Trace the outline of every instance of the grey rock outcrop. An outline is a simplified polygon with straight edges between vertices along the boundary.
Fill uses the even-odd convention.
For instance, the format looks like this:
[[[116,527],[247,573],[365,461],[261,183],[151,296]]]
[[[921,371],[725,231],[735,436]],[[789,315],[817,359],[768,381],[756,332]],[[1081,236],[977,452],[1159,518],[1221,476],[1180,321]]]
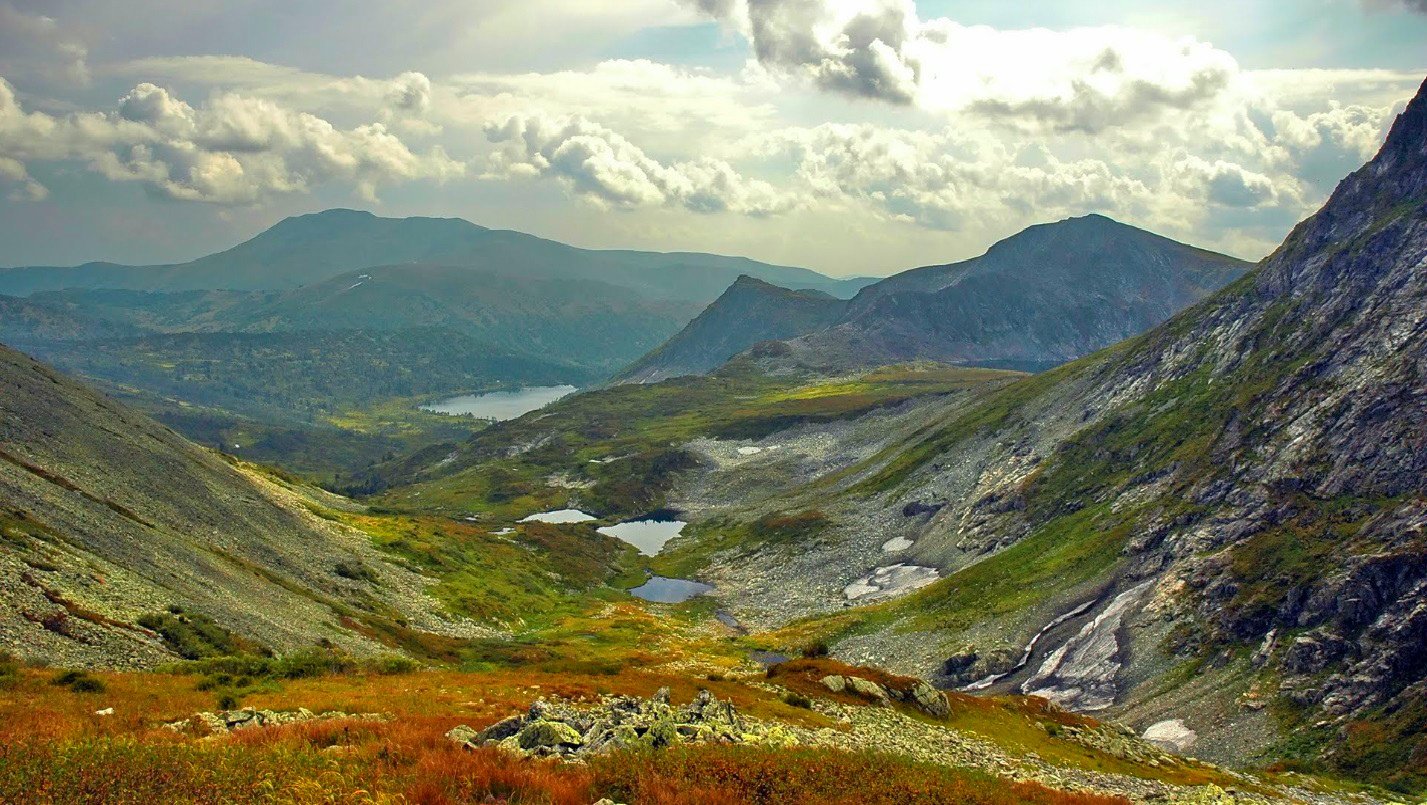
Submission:
[[[658,749],[680,744],[705,743],[752,744],[787,746],[797,742],[784,728],[766,725],[740,715],[730,702],[720,701],[704,690],[690,703],[681,707],[671,705],[668,689],[662,689],[649,699],[625,696],[607,697],[596,706],[583,708],[563,703],[536,702],[527,712],[506,719],[478,732],[463,724],[446,733],[448,740],[465,747],[492,746],[523,756],[572,758],[637,747]]]
[[[338,711],[328,711],[316,713],[305,708],[278,711],[252,708],[244,708],[232,710],[213,712],[200,712],[190,718],[165,724],[164,729],[182,733],[195,732],[213,734],[224,734],[254,728],[283,726],[293,724],[322,721],[349,720],[372,722],[386,722],[391,716],[379,713],[349,713]]]

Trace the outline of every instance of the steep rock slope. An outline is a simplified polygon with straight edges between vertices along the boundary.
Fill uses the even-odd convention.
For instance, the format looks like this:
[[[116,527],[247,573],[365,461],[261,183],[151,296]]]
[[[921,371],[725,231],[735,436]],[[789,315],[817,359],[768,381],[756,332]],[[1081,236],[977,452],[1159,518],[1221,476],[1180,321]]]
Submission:
[[[777,556],[722,557],[709,571],[742,619],[788,618],[774,599],[822,600],[804,609],[835,613],[847,604],[843,587],[873,568],[897,563],[938,569],[941,580],[899,600],[823,620],[822,632],[840,654],[940,676],[945,683],[1037,692],[1078,708],[1110,708],[1139,725],[1180,717],[1201,736],[1197,751],[1239,762],[1259,751],[1420,791],[1427,675],[1427,394],[1427,92],[1427,85],[1396,123],[1379,156],[1343,182],[1321,212],[1297,227],[1281,248],[1245,279],[1148,334],[1060,369],[1014,384],[982,404],[945,412],[927,432],[782,504],[790,509],[819,500],[835,525],[814,544]]]
[[[818,291],[799,291],[782,288],[743,274],[713,303],[676,335],[615,377],[614,382],[648,383],[683,375],[704,374],[722,365],[739,353],[762,341],[791,339],[833,324],[846,310],[847,302]]]
[[[0,646],[26,657],[62,664],[148,666],[174,657],[156,634],[135,624],[174,605],[275,650],[288,650],[326,640],[363,654],[383,650],[369,635],[375,624],[409,623],[412,627],[453,634],[473,632],[473,626],[446,621],[438,604],[423,592],[430,581],[382,559],[366,536],[313,515],[302,495],[194,446],[172,432],[11,349],[0,347],[0,616]]]
[[[66,288],[98,288],[171,291],[218,289],[243,290],[288,289],[319,282],[349,270],[396,264],[425,264],[479,268],[527,278],[601,281],[626,287],[646,297],[708,303],[741,274],[749,274],[787,287],[812,288],[849,296],[866,282],[835,280],[805,269],[765,265],[747,259],[703,254],[586,250],[512,231],[491,230],[460,219],[416,218],[382,218],[367,212],[337,209],[287,219],[232,249],[179,265],[136,267],[99,263],[70,268],[0,268],[0,293],[19,295]]]
[[[861,290],[836,325],[793,341],[788,352],[777,359],[816,368],[847,368],[922,359],[1039,370],[1072,360],[1151,328],[1242,275],[1248,263],[1196,248],[1096,215],[1032,227],[993,246],[985,255],[960,263],[905,271]]]

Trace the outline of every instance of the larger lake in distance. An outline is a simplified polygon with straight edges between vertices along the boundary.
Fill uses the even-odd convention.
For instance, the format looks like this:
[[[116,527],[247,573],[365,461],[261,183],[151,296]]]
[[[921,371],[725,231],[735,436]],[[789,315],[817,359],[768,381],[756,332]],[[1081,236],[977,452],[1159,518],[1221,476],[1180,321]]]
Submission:
[[[575,386],[561,385],[523,388],[511,391],[501,391],[454,397],[421,407],[421,410],[443,414],[472,416],[477,418],[503,421],[517,418],[528,412],[537,410],[577,391]]]

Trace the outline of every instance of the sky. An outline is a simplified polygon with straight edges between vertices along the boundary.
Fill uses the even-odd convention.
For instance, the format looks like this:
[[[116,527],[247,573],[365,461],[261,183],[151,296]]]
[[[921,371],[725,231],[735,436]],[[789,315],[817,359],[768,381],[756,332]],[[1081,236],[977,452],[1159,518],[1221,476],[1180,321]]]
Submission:
[[[1196,245],[1258,260],[1378,148],[1395,115],[1427,76],[1427,0],[1026,0],[267,0],[0,0],[0,265],[68,265],[94,260],[139,264],[183,261],[235,245],[285,217],[335,207],[367,209],[381,215],[457,217],[588,247],[732,253],[842,275],[876,275],[968,258],[1028,225],[1096,212]]]

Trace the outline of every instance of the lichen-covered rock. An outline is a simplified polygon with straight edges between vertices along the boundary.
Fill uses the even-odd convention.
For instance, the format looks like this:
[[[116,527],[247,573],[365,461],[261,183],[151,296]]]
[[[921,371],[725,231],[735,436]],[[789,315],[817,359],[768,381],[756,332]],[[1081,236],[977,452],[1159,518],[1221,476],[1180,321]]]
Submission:
[[[878,683],[858,677],[846,677],[847,688],[853,693],[864,698],[885,702],[889,699],[885,689]]]
[[[950,713],[950,707],[945,695],[930,684],[923,680],[919,680],[911,690],[909,695],[912,701],[917,708],[930,715],[940,718],[947,717]]]
[[[511,717],[478,732],[464,725],[447,732],[447,739],[465,747],[492,746],[520,755],[547,757],[568,757],[594,755],[625,748],[643,747],[657,749],[683,744],[710,743],[745,743],[784,747],[796,745],[797,738],[784,729],[743,718],[729,702],[722,702],[702,690],[691,703],[681,707],[672,706],[668,689],[662,689],[648,700],[625,696],[607,697],[594,707],[581,708],[562,703],[538,702],[525,713]]]
[[[468,726],[464,725],[459,725],[446,733],[445,736],[448,740],[461,745],[476,745],[480,742],[479,739],[480,733]]]
[[[277,726],[314,721],[353,720],[383,722],[389,719],[388,715],[376,713],[360,713],[356,714],[334,711],[315,713],[305,708],[287,711],[262,710],[250,708],[244,708],[218,712],[200,712],[190,718],[163,725],[166,729],[176,732],[205,732],[213,734],[220,734],[253,728]]]
[[[834,693],[841,693],[847,688],[847,680],[843,677],[839,675],[830,675],[824,677],[820,680],[821,684],[830,691]]]
[[[566,746],[577,746],[583,743],[582,734],[569,725],[558,721],[539,720],[528,724],[522,728],[516,738],[520,748],[529,751],[540,749],[554,749]]]

